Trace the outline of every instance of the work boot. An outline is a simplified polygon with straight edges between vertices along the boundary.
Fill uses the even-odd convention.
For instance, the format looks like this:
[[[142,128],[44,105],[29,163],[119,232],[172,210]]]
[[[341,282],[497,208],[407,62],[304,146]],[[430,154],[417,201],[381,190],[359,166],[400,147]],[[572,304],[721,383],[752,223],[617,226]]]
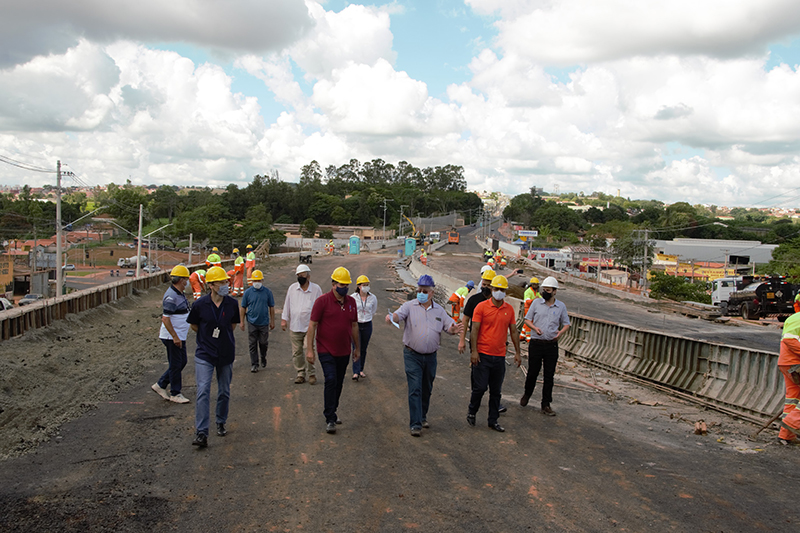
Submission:
[[[205,434],[201,433],[197,433],[195,438],[192,443],[193,446],[197,446],[202,448],[207,447],[207,437]]]

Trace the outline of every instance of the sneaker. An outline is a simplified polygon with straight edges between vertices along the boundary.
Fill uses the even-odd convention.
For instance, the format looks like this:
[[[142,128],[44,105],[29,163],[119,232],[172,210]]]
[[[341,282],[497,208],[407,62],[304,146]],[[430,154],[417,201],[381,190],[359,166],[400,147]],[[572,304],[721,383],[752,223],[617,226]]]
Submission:
[[[336,424],[332,422],[326,424],[326,432],[329,434],[335,434],[336,432]]]
[[[505,430],[499,423],[495,423],[493,424],[489,424],[489,427],[494,430],[500,432],[505,432]]]
[[[217,436],[223,437],[228,434],[224,424],[222,423],[217,423]]]
[[[474,414],[468,414],[466,418],[469,425],[473,427],[477,426],[476,425],[476,415]]]
[[[190,400],[185,397],[180,393],[177,394],[169,397],[170,401],[175,403],[182,404],[190,403]]]
[[[305,378],[302,376],[297,376],[294,381],[295,384],[301,384],[305,382]]]
[[[507,408],[506,406],[501,404],[499,407],[498,411],[500,414],[505,413],[506,413],[508,409]]]
[[[541,412],[546,415],[549,416],[556,416],[556,413],[551,409],[552,408],[548,405],[542,407]]]
[[[207,447],[207,437],[205,434],[201,433],[197,433],[195,438],[192,443],[193,446],[198,446],[202,448]]]
[[[341,425],[342,423],[341,419],[337,416],[336,423],[335,421],[336,425]]]
[[[426,429],[430,428],[430,425],[428,421],[427,420],[423,420],[422,423],[422,428]]]
[[[308,378],[308,381],[311,386],[312,385],[316,384],[317,380],[315,375],[313,375]]]
[[[251,373],[257,373],[259,369],[258,366],[259,365],[252,365],[251,368]]]
[[[413,437],[420,437],[421,435],[421,428],[411,428],[410,433]]]
[[[159,395],[165,400],[170,400],[170,396],[169,392],[165,389],[159,386],[157,382],[151,386],[151,389]]]

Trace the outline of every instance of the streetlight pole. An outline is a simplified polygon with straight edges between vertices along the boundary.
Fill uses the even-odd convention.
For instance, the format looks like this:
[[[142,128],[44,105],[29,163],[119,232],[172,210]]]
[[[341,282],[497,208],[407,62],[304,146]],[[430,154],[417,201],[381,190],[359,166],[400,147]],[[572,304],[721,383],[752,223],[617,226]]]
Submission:
[[[57,272],[56,275],[56,296],[60,296],[63,291],[63,271],[61,263],[62,245],[61,210],[61,163],[59,159],[57,162],[57,176],[56,199],[56,256],[57,254],[56,263]]]
[[[393,199],[390,199],[384,198],[383,203],[383,212],[384,210],[383,217],[383,240],[385,244],[386,217],[387,205],[387,201],[393,201]]]

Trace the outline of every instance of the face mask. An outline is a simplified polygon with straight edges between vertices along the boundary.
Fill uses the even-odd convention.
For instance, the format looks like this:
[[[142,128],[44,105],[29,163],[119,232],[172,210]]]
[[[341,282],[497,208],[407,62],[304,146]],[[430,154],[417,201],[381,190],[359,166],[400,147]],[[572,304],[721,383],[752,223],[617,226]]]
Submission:
[[[229,287],[226,283],[218,288],[217,293],[220,296],[227,296],[229,293]]]
[[[542,298],[546,301],[550,300],[553,297],[553,293],[550,292],[546,292],[542,291],[541,294]]]
[[[307,281],[307,277],[297,276],[297,280],[300,285],[303,286]]]
[[[489,287],[482,287],[481,289],[481,293],[485,296],[489,296],[491,293],[491,288]]]
[[[428,294],[426,293],[417,293],[417,300],[421,303],[423,304],[428,302]]]
[[[492,297],[496,300],[503,300],[506,294],[505,292],[501,291],[492,291]]]
[[[256,289],[261,289],[263,285],[261,282],[253,282],[253,287]]]
[[[341,296],[346,296],[348,292],[348,287],[336,287],[336,292]]]
[[[369,294],[370,290],[370,287],[366,285],[360,288],[360,292],[364,294]]]

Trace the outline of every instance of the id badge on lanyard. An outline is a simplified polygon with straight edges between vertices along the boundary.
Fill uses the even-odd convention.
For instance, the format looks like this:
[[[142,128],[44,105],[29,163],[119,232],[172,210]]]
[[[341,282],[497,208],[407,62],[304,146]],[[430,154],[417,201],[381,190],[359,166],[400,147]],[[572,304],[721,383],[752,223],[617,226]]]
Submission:
[[[222,302],[219,308],[214,307],[214,312],[215,318],[217,322],[217,325],[212,332],[212,338],[216,339],[219,338],[220,333],[220,329],[219,327],[221,318],[224,317],[224,312],[222,309]],[[218,315],[217,311],[220,311],[221,315]]]

